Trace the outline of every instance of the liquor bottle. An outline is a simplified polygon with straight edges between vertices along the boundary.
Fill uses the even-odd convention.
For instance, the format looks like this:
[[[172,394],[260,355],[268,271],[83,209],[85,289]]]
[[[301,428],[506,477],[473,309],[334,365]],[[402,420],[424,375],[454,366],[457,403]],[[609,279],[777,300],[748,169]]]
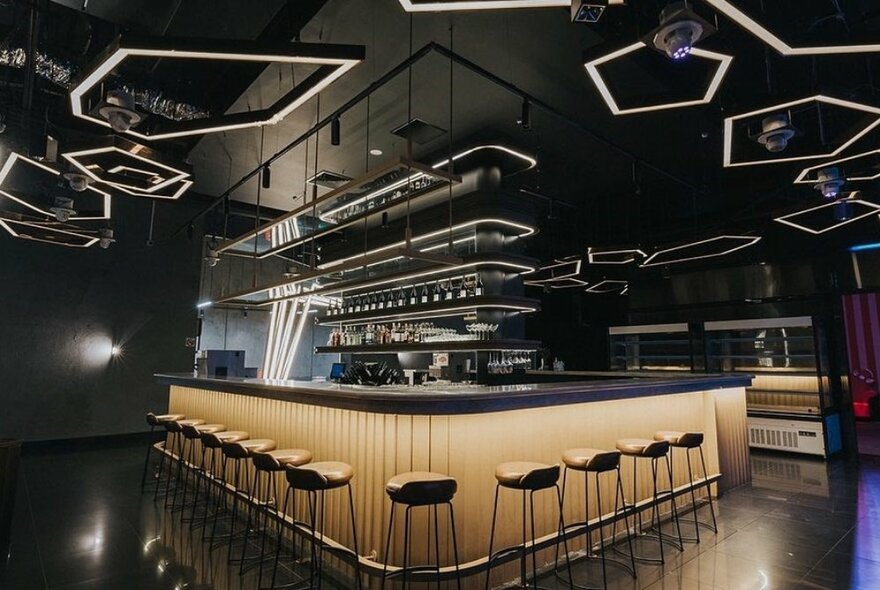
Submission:
[[[414,285],[410,293],[409,301],[409,305],[416,305],[418,302],[418,297],[415,285]]]
[[[484,291],[483,286],[481,275],[477,275],[477,281],[475,289],[475,295],[478,296],[482,296]]]
[[[420,300],[421,303],[428,303],[429,299],[429,295],[428,291],[427,284],[424,284],[422,290]]]
[[[402,287],[398,287],[397,300],[397,307],[404,307],[406,304],[406,297],[404,291]]]
[[[345,313],[349,314],[353,313],[354,309],[354,305],[353,298],[349,297],[345,302]]]
[[[377,308],[378,309],[380,310],[385,309],[386,305],[385,293],[384,292],[380,292]]]
[[[448,279],[446,286],[445,297],[444,299],[448,301],[453,300],[454,296],[454,290],[452,280]]]
[[[354,312],[357,313],[361,311],[362,307],[361,302],[361,298],[356,296],[354,306]]]
[[[377,309],[378,305],[378,301],[377,296],[374,292],[370,297],[369,304],[369,310],[373,311]]]
[[[462,277],[460,281],[458,296],[458,298],[466,298],[467,296],[467,292],[465,280],[465,277]]]
[[[476,275],[475,277],[474,275],[473,280],[468,280],[467,283],[467,297],[473,297],[475,294]]]
[[[441,295],[439,287],[439,281],[437,281],[434,285],[432,295],[432,301],[435,302],[441,301]]]

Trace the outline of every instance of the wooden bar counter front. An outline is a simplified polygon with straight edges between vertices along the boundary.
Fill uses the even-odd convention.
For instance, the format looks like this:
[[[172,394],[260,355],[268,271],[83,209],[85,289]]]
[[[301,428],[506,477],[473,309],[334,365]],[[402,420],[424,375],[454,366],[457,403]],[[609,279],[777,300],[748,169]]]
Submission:
[[[506,461],[531,461],[556,464],[565,449],[583,447],[613,450],[619,438],[651,438],[659,429],[705,432],[704,448],[709,478],[717,481],[713,494],[750,480],[744,387],[751,382],[748,376],[705,376],[668,379],[624,379],[508,386],[468,386],[378,389],[320,383],[250,379],[203,379],[180,375],[158,375],[161,382],[170,385],[169,411],[250,432],[251,437],[274,439],[280,448],[304,448],[312,451],[315,461],[342,461],[352,465],[356,519],[362,571],[370,575],[370,587],[378,587],[391,504],[385,492],[385,483],[396,474],[412,471],[436,471],[456,478],[459,489],[454,499],[460,566],[464,589],[484,586],[495,485],[495,466]],[[539,565],[552,564],[558,519],[554,493],[536,494],[536,537],[549,547],[539,552]],[[521,543],[521,499],[514,491],[502,490],[495,548]],[[352,545],[346,494],[327,494],[325,534],[331,541]],[[429,509],[414,513],[411,564],[434,563],[433,535],[428,532]],[[565,498],[565,522],[584,521],[584,477],[569,477]],[[492,569],[493,588],[520,577],[517,563],[508,563]],[[392,536],[390,566],[402,565],[403,518],[399,518]],[[447,519],[441,507],[441,560],[446,567],[453,563]],[[643,461],[638,476],[640,501],[649,497],[650,462]],[[673,452],[676,487],[685,485],[687,474],[683,453]],[[603,478],[602,498],[608,513],[613,506],[615,478]],[[621,461],[626,495],[632,492],[632,461]],[[584,551],[580,538],[569,541],[569,552]],[[450,580],[454,568],[444,567],[444,578]],[[284,481],[278,479],[278,497],[282,497]],[[592,505],[590,519],[598,517]]]

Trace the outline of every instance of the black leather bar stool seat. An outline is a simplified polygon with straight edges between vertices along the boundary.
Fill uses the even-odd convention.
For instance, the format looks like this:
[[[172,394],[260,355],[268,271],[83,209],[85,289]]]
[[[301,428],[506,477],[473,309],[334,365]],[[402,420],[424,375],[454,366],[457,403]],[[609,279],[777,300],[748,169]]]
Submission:
[[[233,441],[227,440],[222,442],[221,450],[223,455],[223,473],[226,474],[229,466],[229,460],[233,462],[233,470],[232,480],[225,483],[232,485],[232,507],[229,533],[218,537],[227,540],[229,563],[235,561],[232,557],[232,547],[235,538],[243,535],[244,531],[235,531],[239,507],[242,501],[249,499],[252,488],[250,470],[247,460],[252,454],[257,452],[264,453],[272,451],[277,447],[277,443],[271,439],[261,438]],[[212,527],[211,542],[211,548],[215,548],[214,541],[218,538],[216,531],[220,506],[218,501],[218,506]],[[225,500],[226,494],[221,494],[221,500]]]
[[[669,543],[683,552],[683,544],[675,501],[671,462],[668,454],[670,447],[668,441],[637,438],[627,438],[616,441],[616,448],[625,456],[632,458],[633,476],[632,498],[629,506],[638,519],[638,532],[645,538],[651,538],[647,532],[655,531],[659,546],[659,558],[641,556],[630,553],[632,559],[653,563],[665,563],[663,543]],[[651,502],[651,527],[647,530],[643,529],[642,514],[644,508],[638,509],[637,460],[650,460],[652,473]],[[663,535],[660,513],[660,504],[663,498],[669,498],[672,508],[672,520],[676,527],[678,542],[668,535]],[[669,490],[661,491],[658,487],[659,459],[665,460],[669,486]],[[616,521],[611,535],[616,535]]]
[[[182,435],[182,430],[184,426],[193,426],[205,424],[205,420],[199,419],[187,418],[180,420],[165,420],[162,424],[171,437],[171,454],[166,459],[168,466],[168,475],[164,492],[165,498],[165,506],[168,507],[170,498],[170,489],[172,477],[174,478],[175,491],[180,483],[180,478],[183,461],[184,438]],[[177,460],[177,468],[172,475],[172,469],[174,469],[174,460]],[[158,487],[154,498],[158,498]],[[168,454],[168,448],[164,454]]]
[[[518,461],[499,464],[495,469],[496,487],[488,556],[486,583],[485,588],[489,589],[493,562],[512,554],[520,553],[520,578],[518,586],[505,586],[505,588],[538,589],[537,578],[538,572],[536,551],[534,547],[536,536],[534,498],[536,492],[552,489],[556,491],[559,512],[558,529],[560,539],[563,543],[566,562],[569,578],[569,587],[573,587],[571,580],[571,570],[567,542],[563,533],[565,527],[562,510],[562,497],[559,485],[560,464],[549,465],[543,463]],[[500,488],[522,492],[522,544],[505,548],[493,553],[494,539],[497,517]],[[532,556],[532,580],[530,586],[527,575],[527,556],[530,551]],[[527,537],[527,521],[531,522],[531,539]]]
[[[284,472],[286,465],[299,466],[309,463],[312,459],[312,453],[305,449],[278,449],[266,452],[253,451],[250,456],[254,466],[254,479],[249,499],[247,521],[240,559],[240,575],[244,573],[245,563],[249,561],[258,560],[261,575],[266,553],[267,533],[269,517],[272,513],[277,517],[279,507],[275,498],[276,483],[274,474]],[[252,526],[257,526],[261,538],[259,555],[247,556],[248,543]]]
[[[695,533],[693,537],[683,537],[683,540],[700,543],[700,526],[705,526],[717,534],[717,524],[712,496],[711,485],[707,482],[697,485],[694,478],[694,471],[691,461],[691,451],[698,450],[702,469],[702,477],[704,481],[708,476],[702,446],[705,438],[703,433],[699,432],[659,431],[654,434],[654,439],[668,442],[670,447],[684,449],[685,453],[688,472],[688,481],[694,519],[681,519],[681,521],[693,524]],[[699,521],[696,489],[702,485],[707,488],[707,496],[712,522]]]
[[[151,436],[147,449],[142,477],[141,490],[143,492],[146,485],[146,480],[149,469],[150,456],[153,449],[153,434],[156,428],[160,426],[164,428],[164,423],[168,421],[178,421],[187,418],[182,414],[165,414],[157,415],[151,412],[146,414],[146,421],[150,429]],[[159,488],[159,477],[162,471],[162,466],[164,465],[165,453],[160,454],[160,460],[155,477],[155,485]],[[165,434],[166,443],[167,445],[168,432],[166,429]]]
[[[403,588],[407,588],[408,577],[411,573],[422,572],[436,572],[438,588],[441,581],[438,505],[447,505],[451,526],[451,536],[457,587],[461,588],[457,541],[453,508],[451,502],[458,489],[457,480],[447,475],[425,471],[401,473],[393,477],[386,483],[385,490],[392,502],[385,549],[382,584],[383,589],[387,579],[398,577],[402,578]],[[412,509],[416,507],[433,508],[435,560],[437,563],[413,566],[409,564],[411,539]],[[406,506],[405,513],[403,567],[388,574],[388,565],[394,521],[395,507],[397,503]]]
[[[275,585],[284,539],[284,526],[279,528],[275,558],[270,588],[322,588],[324,551],[332,551],[353,562],[355,573],[355,585],[359,590],[362,586],[353,495],[351,481],[354,476],[354,469],[347,463],[335,461],[323,461],[296,466],[288,464],[284,467],[288,484],[281,514],[291,516],[293,532],[303,533],[303,528],[311,547],[311,557],[309,564],[308,586],[304,586],[307,580],[301,580],[280,586]],[[349,503],[349,511],[353,541],[353,550],[327,545],[323,540],[326,511],[326,505],[324,497],[326,492],[347,487]],[[296,500],[296,491],[306,491],[308,503],[308,522],[297,521]],[[291,510],[288,514],[288,506]]]
[[[563,452],[562,458],[565,468],[563,474],[562,495],[564,504],[568,471],[584,472],[585,495],[584,510],[584,521],[569,524],[567,529],[584,529],[586,558],[593,558],[592,528],[589,523],[590,495],[590,473],[594,475],[596,494],[596,507],[598,519],[599,543],[599,557],[601,561],[603,580],[603,588],[607,588],[607,573],[606,566],[609,561],[630,571],[632,577],[636,576],[635,563],[631,556],[629,565],[616,561],[606,559],[606,547],[603,528],[603,510],[601,496],[600,474],[616,472],[614,512],[611,517],[616,521],[621,512],[624,518],[625,530],[629,530],[627,511],[621,506],[623,491],[620,469],[621,452],[617,450],[610,451],[592,448],[573,448]],[[588,590],[590,587],[571,582],[574,587]],[[631,537],[627,531],[627,541],[632,555]],[[557,576],[564,580],[559,570],[557,556],[556,567]],[[616,540],[612,538],[612,543]]]

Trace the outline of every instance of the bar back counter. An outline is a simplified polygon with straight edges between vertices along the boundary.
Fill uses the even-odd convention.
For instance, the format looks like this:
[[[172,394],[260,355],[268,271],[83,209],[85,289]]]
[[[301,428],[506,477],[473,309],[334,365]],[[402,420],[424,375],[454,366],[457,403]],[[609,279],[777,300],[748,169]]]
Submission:
[[[508,386],[467,385],[375,388],[310,382],[198,377],[178,374],[160,374],[157,379],[170,386],[169,412],[206,420],[276,441],[279,448],[304,448],[311,451],[315,461],[344,461],[354,467],[353,489],[362,571],[381,576],[390,505],[384,484],[396,474],[412,471],[436,471],[456,478],[459,489],[454,499],[460,566],[465,588],[482,587],[486,567],[497,464],[509,461],[531,461],[557,465],[565,449],[587,447],[612,450],[621,438],[652,438],[656,431],[672,430],[702,432],[708,474],[716,494],[750,481],[745,390],[752,377],[740,375],[713,375],[585,380]],[[552,563],[558,528],[556,498],[535,496],[536,533],[546,550],[539,552],[540,564]],[[521,543],[521,509],[518,497],[500,504],[495,547]],[[327,496],[325,536],[340,541],[351,538],[347,499],[343,494]],[[427,512],[414,520],[412,562],[434,562]],[[567,522],[584,521],[584,477],[574,477],[567,482],[564,514]],[[403,519],[397,519],[388,563],[402,564]],[[676,488],[683,488],[688,480],[684,454],[672,452]],[[637,501],[650,497],[650,466],[639,464]],[[446,520],[441,514],[441,563],[452,564],[452,552]],[[519,576],[516,563],[493,568],[493,586]],[[622,461],[623,483],[628,495],[632,492],[633,463]],[[601,490],[610,511],[616,482],[608,477]],[[584,550],[580,539],[572,539],[569,550]],[[279,477],[276,497],[283,497],[282,481]],[[444,568],[444,577],[450,577],[452,568]]]

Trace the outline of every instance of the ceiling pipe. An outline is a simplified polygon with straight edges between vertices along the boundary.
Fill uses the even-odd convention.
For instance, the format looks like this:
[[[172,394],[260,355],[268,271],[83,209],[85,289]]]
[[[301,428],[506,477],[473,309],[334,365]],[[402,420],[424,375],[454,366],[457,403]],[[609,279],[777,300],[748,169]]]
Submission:
[[[201,218],[223,202],[225,198],[259,174],[263,168],[271,165],[346,112],[426,56],[435,52],[442,55],[513,94],[564,123],[580,131],[590,138],[617,153],[639,164],[646,169],[692,190],[699,190],[694,184],[643,159],[594,131],[580,122],[574,120],[542,100],[443,46],[435,42],[430,42],[383,75],[335,110],[316,123],[309,129],[245,175],[232,185],[203,210],[179,227],[170,237],[174,237],[185,231]]]

